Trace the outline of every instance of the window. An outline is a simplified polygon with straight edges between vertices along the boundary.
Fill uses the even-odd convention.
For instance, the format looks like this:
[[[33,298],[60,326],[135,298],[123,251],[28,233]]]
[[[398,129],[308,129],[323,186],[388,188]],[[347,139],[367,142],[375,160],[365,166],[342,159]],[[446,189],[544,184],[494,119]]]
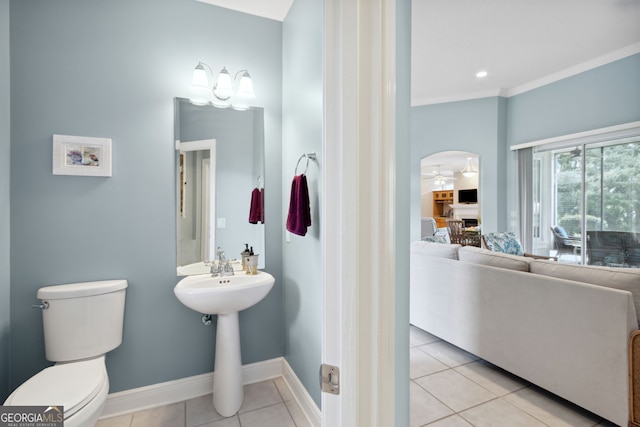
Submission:
[[[636,249],[640,256],[639,234],[640,226],[640,137],[636,136],[586,143],[570,147],[554,148],[543,146],[535,148],[533,165],[534,179],[532,195],[534,251],[541,253],[555,253],[560,257],[560,261],[624,267],[640,267],[634,256]],[[553,227],[567,235],[564,240],[558,238],[552,231]]]

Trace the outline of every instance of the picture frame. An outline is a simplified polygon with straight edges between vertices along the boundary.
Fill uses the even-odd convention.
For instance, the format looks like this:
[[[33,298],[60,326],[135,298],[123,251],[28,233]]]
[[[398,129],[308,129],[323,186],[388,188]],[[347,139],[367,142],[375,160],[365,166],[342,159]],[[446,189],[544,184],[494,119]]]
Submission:
[[[104,138],[64,135],[57,135],[53,134],[53,175],[60,175],[90,176],[107,177],[112,177],[112,140],[108,138]]]

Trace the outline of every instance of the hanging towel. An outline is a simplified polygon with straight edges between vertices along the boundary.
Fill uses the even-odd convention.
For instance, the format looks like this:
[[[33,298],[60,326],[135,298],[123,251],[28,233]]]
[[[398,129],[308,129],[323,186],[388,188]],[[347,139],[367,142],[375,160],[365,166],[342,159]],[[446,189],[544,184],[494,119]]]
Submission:
[[[295,234],[302,236],[306,235],[307,227],[311,226],[311,220],[309,196],[306,176],[302,174],[294,177],[292,181],[289,210],[286,225],[287,230]]]
[[[258,189],[257,187],[252,191],[251,200],[249,218],[249,222],[253,224],[264,223],[264,214],[263,203],[264,189]]]

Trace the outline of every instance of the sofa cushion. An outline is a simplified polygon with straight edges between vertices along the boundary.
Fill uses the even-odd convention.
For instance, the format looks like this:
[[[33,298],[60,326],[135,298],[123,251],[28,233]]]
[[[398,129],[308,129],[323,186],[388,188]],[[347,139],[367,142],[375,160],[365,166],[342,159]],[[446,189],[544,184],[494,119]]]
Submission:
[[[534,260],[526,257],[490,251],[486,249],[470,246],[464,246],[458,250],[458,257],[460,261],[491,266],[520,271],[529,272],[529,264]]]
[[[530,265],[530,270],[532,273],[564,279],[582,282],[631,292],[633,299],[637,316],[640,324],[640,269],[620,268],[593,266],[585,266],[541,260],[535,260]]]
[[[421,254],[432,256],[457,260],[458,258],[458,251],[461,245],[455,244],[456,245],[448,244],[438,243],[423,241],[416,241],[411,244],[411,252]]]

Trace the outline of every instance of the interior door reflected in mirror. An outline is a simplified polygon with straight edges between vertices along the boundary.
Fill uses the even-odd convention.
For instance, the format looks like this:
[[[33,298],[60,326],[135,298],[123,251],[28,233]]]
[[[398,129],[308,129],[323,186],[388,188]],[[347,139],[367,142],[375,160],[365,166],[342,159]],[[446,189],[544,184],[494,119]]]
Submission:
[[[257,108],[241,111],[192,104],[188,99],[175,98],[176,198],[177,274],[181,276],[207,273],[210,269],[204,263],[215,258],[217,247],[221,247],[227,259],[239,259],[247,243],[259,256],[259,268],[264,268],[265,254],[264,208],[261,204],[259,218],[256,222],[254,190],[263,190],[264,174],[264,132],[263,109]]]

